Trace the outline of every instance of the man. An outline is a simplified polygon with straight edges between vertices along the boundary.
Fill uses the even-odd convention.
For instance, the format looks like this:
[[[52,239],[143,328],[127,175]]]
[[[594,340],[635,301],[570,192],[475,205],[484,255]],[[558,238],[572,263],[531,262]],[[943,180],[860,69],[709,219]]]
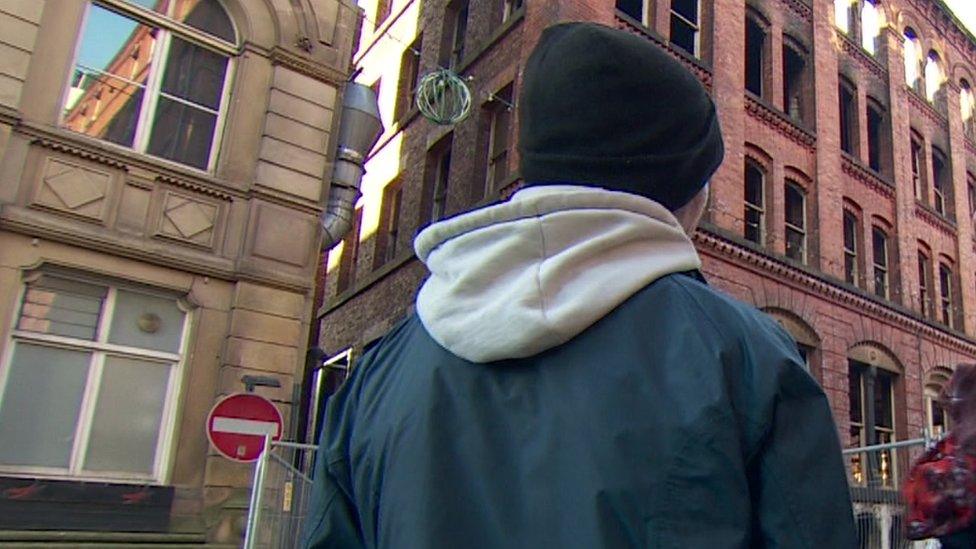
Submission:
[[[527,185],[508,201],[434,224],[419,235],[414,246],[431,273],[416,299],[417,314],[405,320],[366,355],[330,404],[323,431],[308,533],[310,547],[459,548],[738,548],[743,547],[842,548],[854,546],[853,517],[837,435],[824,393],[802,366],[793,341],[768,317],[709,288],[698,271],[701,262],[690,240],[707,200],[707,181],[722,160],[723,144],[714,105],[698,81],[676,61],[643,39],[598,25],[575,23],[547,28],[525,67],[519,104],[521,173]]]

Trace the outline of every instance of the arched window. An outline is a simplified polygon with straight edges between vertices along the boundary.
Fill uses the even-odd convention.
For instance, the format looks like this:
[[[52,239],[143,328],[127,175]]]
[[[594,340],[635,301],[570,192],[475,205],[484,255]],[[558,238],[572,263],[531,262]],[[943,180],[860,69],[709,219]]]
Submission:
[[[911,28],[904,29],[904,55],[906,84],[921,94],[921,74],[922,48],[918,37],[915,31]]]
[[[961,116],[963,123],[965,132],[972,138],[974,134],[974,115],[976,115],[976,98],[968,81],[963,78],[960,82],[960,102]]]
[[[850,17],[852,0],[834,0],[834,8],[835,24],[837,28],[846,34],[851,32]]]
[[[806,194],[803,188],[796,182],[788,179],[785,184],[784,191],[785,228],[786,252],[787,257],[805,263],[807,258],[807,231]]]
[[[202,0],[198,2],[155,2],[156,10],[164,17],[154,16],[152,25],[147,23],[145,2],[113,2],[111,10],[95,2],[90,5],[78,50],[76,65],[64,106],[63,124],[71,130],[151,155],[203,170],[212,170],[215,164],[227,101],[232,58],[236,53],[237,36],[231,21],[218,0]]]
[[[945,75],[942,66],[940,57],[935,51],[931,51],[926,59],[925,70],[925,89],[926,99],[931,103],[935,103],[938,95],[945,81]]]
[[[948,413],[939,401],[943,389],[952,375],[952,371],[948,368],[939,366],[928,374],[924,389],[924,406],[926,417],[926,428],[929,435],[938,438],[944,435],[950,427]]]
[[[896,438],[896,387],[902,370],[892,355],[886,350],[873,343],[862,343],[852,348],[848,354],[849,388],[849,447],[860,447],[893,442]],[[895,455],[890,451],[852,454],[850,458],[851,476],[854,483],[869,483],[876,482],[889,487],[897,486]]]
[[[747,15],[746,19],[745,63],[745,71],[746,89],[759,97],[763,97],[766,92],[765,79],[766,53],[766,30],[757,16]]]
[[[744,176],[745,183],[744,188],[744,238],[759,245],[764,245],[765,237],[764,223],[765,215],[765,174],[762,168],[754,161],[747,159],[745,163]]]
[[[864,0],[860,14],[861,40],[861,44],[864,49],[873,55],[877,54],[877,40],[881,31],[881,13],[878,7],[873,0]]]

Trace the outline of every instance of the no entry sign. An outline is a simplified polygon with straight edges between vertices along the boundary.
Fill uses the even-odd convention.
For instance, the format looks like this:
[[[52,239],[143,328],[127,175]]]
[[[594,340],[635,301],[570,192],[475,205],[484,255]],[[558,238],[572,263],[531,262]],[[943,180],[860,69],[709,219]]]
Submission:
[[[264,449],[265,435],[271,435],[273,440],[280,440],[283,429],[283,420],[276,406],[266,398],[251,393],[236,393],[228,396],[219,401],[210,411],[207,423],[207,434],[210,441],[220,454],[229,459],[240,462],[251,462],[257,460]]]

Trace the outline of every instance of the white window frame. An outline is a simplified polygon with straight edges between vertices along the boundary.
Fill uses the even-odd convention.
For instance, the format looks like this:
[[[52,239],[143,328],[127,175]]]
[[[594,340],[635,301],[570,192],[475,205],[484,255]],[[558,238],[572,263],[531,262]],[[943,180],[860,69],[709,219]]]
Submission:
[[[78,60],[88,19],[94,6],[102,8],[133,21],[137,24],[158,28],[159,32],[149,65],[151,69],[144,86],[123,77],[89,67],[82,67],[88,71],[143,88],[143,98],[131,146],[120,145],[79,132],[72,132],[106,145],[146,155],[162,162],[200,172],[212,173],[216,167],[225,127],[232,84],[236,67],[234,62],[242,50],[235,44],[229,44],[202,31],[149,9],[123,0],[92,0],[87,3],[77,39],[71,66],[72,74],[63,91],[59,116],[59,125],[65,128],[65,103],[70,92],[74,70],[79,67]],[[156,113],[160,96],[164,96],[161,87],[166,68],[166,60],[174,34],[195,46],[203,47],[225,57],[227,61],[219,106],[216,110],[165,94],[167,99],[216,115],[214,133],[211,141],[207,166],[205,170],[173,160],[151,155],[147,150],[154,123],[152,115]],[[222,3],[220,8],[226,11],[234,28],[235,37],[239,39],[239,30]]]
[[[5,347],[0,355],[0,399],[4,396],[12,364],[13,350],[18,342],[90,352],[91,356],[78,417],[74,432],[75,436],[67,468],[0,465],[0,474],[22,477],[39,477],[70,480],[165,485],[170,478],[176,443],[176,425],[191,331],[194,321],[192,307],[184,300],[162,292],[129,287],[93,277],[57,274],[40,271],[25,276],[19,292],[11,324],[12,328]],[[95,472],[82,470],[82,462],[87,451],[102,378],[105,358],[109,355],[170,363],[168,386],[161,413],[152,474],[113,471]],[[100,312],[95,340],[87,340],[15,329],[29,285],[44,275],[48,275],[107,288]],[[185,315],[178,354],[108,343],[109,328],[113,318],[119,289],[173,300]]]
[[[676,17],[691,28],[694,29],[694,51],[692,55],[696,58],[701,58],[701,21],[702,15],[701,4],[701,0],[696,0],[696,13],[698,22],[694,23],[690,21],[681,14],[674,10],[673,5],[669,5],[670,17]],[[648,25],[648,17],[647,0],[644,3],[644,26]],[[669,20],[669,33],[670,31],[670,19]],[[673,39],[669,41],[673,42]]]
[[[953,271],[951,266],[943,261],[939,261],[939,305],[939,321],[952,329],[955,323],[953,285]],[[943,269],[947,274],[946,284],[943,286]]]
[[[873,266],[872,273],[872,281],[874,285],[874,295],[888,299],[891,297],[890,273],[890,262],[891,258],[890,241],[890,237],[887,231],[876,225],[872,225],[871,239],[872,261]],[[880,232],[884,237],[885,261],[883,264],[878,262],[878,259],[875,253],[875,249],[874,240],[876,232]],[[877,284],[877,274],[879,270],[883,273],[884,287],[883,295],[878,293]]]

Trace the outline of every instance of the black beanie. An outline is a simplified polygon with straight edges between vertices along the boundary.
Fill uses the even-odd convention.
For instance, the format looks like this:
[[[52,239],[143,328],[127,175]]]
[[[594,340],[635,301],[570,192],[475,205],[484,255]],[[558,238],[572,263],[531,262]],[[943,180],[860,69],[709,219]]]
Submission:
[[[673,212],[698,193],[723,160],[724,146],[714,104],[697,78],[670,55],[644,38],[592,23],[566,23],[546,28],[525,67],[519,106],[519,144],[521,174],[526,186],[566,183],[581,184],[642,195],[657,201]]]

